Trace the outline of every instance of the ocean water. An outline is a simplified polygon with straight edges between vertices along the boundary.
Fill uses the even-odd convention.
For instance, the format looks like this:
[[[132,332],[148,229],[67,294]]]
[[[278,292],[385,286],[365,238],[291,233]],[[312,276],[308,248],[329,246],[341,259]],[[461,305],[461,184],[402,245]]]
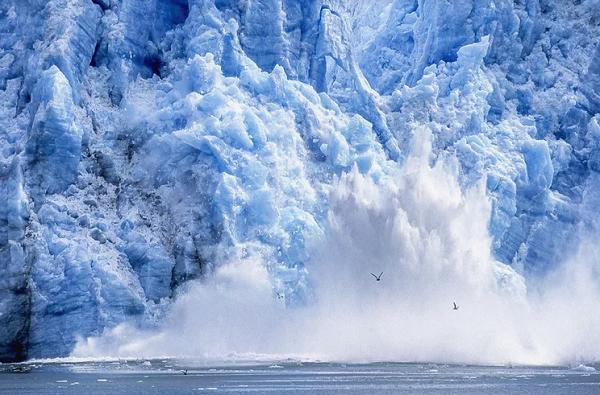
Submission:
[[[406,394],[410,393],[459,394],[469,393],[508,394],[518,393],[537,394],[600,394],[600,374],[593,366],[565,367],[503,367],[459,365],[401,363],[342,364],[336,363],[303,363],[291,361],[259,364],[253,363],[217,364],[209,366],[191,360],[141,360],[131,361],[121,361],[68,363],[62,362],[18,364],[0,364],[0,394],[34,394],[38,395],[65,394],[236,394],[242,393],[295,394]]]

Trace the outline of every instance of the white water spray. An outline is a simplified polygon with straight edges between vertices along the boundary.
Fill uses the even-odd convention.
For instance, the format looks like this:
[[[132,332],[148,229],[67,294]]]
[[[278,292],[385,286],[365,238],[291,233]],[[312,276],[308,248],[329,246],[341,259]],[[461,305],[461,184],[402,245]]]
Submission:
[[[314,288],[314,300],[305,307],[287,309],[274,296],[265,265],[257,257],[222,265],[210,281],[194,283],[174,304],[164,325],[159,331],[140,331],[128,325],[121,325],[102,336],[81,341],[74,352],[74,356],[189,357],[211,360],[261,357],[275,359],[288,357],[350,362],[387,361],[429,361],[492,364],[553,364],[595,360],[600,356],[600,316],[593,313],[600,294],[590,261],[599,251],[590,243],[584,242],[575,257],[541,285],[539,294],[528,295],[522,278],[509,268],[495,261],[490,252],[490,238],[488,233],[489,203],[481,186],[463,193],[456,179],[454,166],[439,162],[431,168],[428,138],[415,144],[412,155],[397,175],[388,182],[377,184],[357,171],[342,175],[330,194],[330,211],[325,228],[325,237],[314,244],[311,262],[306,263]],[[369,272],[384,272],[381,282],[376,282]],[[461,307],[456,311],[451,308],[454,301]]]

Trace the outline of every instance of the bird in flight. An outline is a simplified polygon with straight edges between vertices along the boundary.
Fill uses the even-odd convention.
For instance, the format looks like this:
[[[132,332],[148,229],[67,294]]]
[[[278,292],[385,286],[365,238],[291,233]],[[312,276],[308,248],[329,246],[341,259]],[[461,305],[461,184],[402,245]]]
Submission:
[[[281,293],[277,292],[276,294],[278,299],[281,300],[285,299],[284,298],[284,295]]]
[[[376,275],[372,273],[370,273],[376,280],[377,281],[381,281],[381,277],[383,274],[383,272],[381,272],[378,277],[377,275]]]
[[[182,375],[187,375],[188,374],[188,370],[186,368],[185,370],[182,370],[180,371],[184,374]]]
[[[453,303],[453,310],[458,310],[459,308],[459,307],[454,301]]]

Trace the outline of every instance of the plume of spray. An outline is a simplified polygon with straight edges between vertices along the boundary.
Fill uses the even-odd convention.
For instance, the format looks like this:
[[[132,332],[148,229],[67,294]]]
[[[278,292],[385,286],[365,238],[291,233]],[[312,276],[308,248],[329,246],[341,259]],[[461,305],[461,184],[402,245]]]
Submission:
[[[260,356],[271,359],[293,358],[351,362],[388,361],[417,361],[492,364],[555,364],[594,360],[600,357],[600,317],[591,314],[600,294],[591,260],[599,252],[593,243],[583,242],[577,254],[538,287],[539,292],[528,293],[523,278],[507,266],[496,261],[491,254],[488,226],[490,207],[483,184],[462,192],[456,177],[458,166],[451,160],[430,164],[430,138],[425,132],[418,133],[410,156],[402,167],[387,179],[376,182],[354,170],[341,176],[333,185],[329,199],[330,210],[324,228],[324,237],[313,241],[311,259],[307,264],[314,295],[306,306],[288,309],[273,296],[272,285],[266,266],[259,255],[219,265],[212,279],[191,283],[173,304],[165,322],[158,330],[146,331],[125,324],[108,331],[101,337],[80,340],[73,356],[86,357],[188,357],[212,360],[246,359]],[[375,281],[371,273],[384,273],[380,281]],[[453,311],[453,301],[460,306]]]

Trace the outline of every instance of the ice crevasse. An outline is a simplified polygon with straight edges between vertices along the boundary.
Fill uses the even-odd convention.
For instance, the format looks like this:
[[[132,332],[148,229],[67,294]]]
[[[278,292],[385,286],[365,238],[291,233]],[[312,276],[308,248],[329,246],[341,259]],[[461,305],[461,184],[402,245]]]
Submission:
[[[184,284],[197,278],[209,281],[216,267],[239,258],[261,257],[274,291],[285,295],[290,307],[310,301],[312,284],[305,263],[311,259],[311,245],[324,237],[333,188],[346,173],[357,172],[377,185],[393,184],[418,140],[430,135],[429,163],[454,162],[454,174],[465,193],[482,185],[489,200],[489,245],[500,280],[516,283],[541,276],[572,252],[568,247],[580,228],[595,228],[600,154],[600,48],[595,38],[600,32],[600,5],[594,0],[566,4],[558,0],[363,1],[347,0],[7,0],[0,3],[0,295],[0,360],[11,360],[68,355],[78,338],[97,335],[126,320],[146,327],[157,325]]]

